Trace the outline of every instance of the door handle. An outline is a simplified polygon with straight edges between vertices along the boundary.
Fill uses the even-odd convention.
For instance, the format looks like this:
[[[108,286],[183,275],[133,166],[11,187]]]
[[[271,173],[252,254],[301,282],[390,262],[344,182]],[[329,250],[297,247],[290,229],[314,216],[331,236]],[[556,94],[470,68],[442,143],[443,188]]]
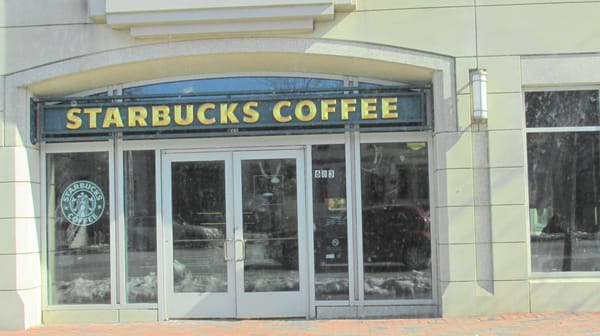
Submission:
[[[241,258],[237,259],[239,258],[236,257],[235,261],[244,261],[246,258],[246,241],[242,239],[240,240],[236,240],[236,245],[237,243],[237,242],[241,242],[242,246],[242,249]]]
[[[230,261],[232,260],[228,258],[228,242],[233,241],[233,239],[225,239],[223,243],[224,253],[224,260],[226,261]]]

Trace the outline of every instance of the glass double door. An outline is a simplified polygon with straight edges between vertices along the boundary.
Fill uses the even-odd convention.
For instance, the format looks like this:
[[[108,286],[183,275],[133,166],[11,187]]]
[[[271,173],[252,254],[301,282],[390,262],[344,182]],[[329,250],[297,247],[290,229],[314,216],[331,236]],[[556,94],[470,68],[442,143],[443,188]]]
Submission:
[[[165,284],[167,317],[203,317],[236,318],[306,316],[308,308],[306,246],[304,216],[304,174],[302,151],[289,150],[285,151],[262,151],[187,153],[166,153],[163,157],[163,216],[165,244]]]

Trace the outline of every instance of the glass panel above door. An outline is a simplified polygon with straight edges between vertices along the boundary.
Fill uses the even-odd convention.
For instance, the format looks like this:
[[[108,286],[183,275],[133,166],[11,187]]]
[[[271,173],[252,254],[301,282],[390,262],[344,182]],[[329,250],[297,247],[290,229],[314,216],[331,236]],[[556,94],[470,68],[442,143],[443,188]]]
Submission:
[[[264,90],[288,90],[343,87],[343,80],[295,77],[284,77],[266,76],[264,77],[242,77],[214,78],[190,80],[153,84],[127,88],[122,91],[127,95],[152,94],[185,94],[237,91]]]

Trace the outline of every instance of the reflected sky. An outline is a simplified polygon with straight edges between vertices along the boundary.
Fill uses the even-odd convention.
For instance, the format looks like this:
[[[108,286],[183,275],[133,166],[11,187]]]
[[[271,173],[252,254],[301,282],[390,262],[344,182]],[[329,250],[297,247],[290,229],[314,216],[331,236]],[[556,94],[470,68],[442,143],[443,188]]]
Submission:
[[[224,91],[268,90],[293,90],[319,88],[330,88],[343,87],[343,80],[292,77],[270,77],[236,77],[222,78],[200,79],[172,82],[153,84],[135,87],[127,88],[123,90],[123,94],[130,95],[161,94],[183,94],[204,93]]]

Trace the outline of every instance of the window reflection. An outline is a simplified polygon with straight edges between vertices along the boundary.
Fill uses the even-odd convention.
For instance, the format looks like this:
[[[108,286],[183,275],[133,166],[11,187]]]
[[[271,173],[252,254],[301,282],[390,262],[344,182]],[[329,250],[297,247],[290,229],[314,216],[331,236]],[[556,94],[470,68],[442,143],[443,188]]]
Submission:
[[[124,89],[123,93],[127,95],[154,94],[185,94],[202,93],[262,90],[296,90],[316,88],[331,88],[343,86],[343,81],[339,80],[313,78],[291,77],[270,77],[242,77],[220,78],[202,79],[172,82],[147,85],[128,88]]]
[[[47,154],[48,206],[48,279],[49,296],[48,300],[50,304],[109,304],[111,299],[110,276],[110,222],[109,218],[110,208],[108,168],[108,152],[96,152],[92,153],[69,153]]]
[[[548,133],[528,134],[527,140],[528,148],[528,161],[532,258],[532,271],[540,272],[553,271],[600,271],[600,221],[599,217],[600,201],[600,133],[569,133]]]
[[[297,181],[296,176],[296,159],[264,159],[262,160],[242,160],[242,173],[243,235],[245,241],[244,262],[244,292],[252,292],[298,291],[300,287],[298,237]]]
[[[527,127],[570,127],[567,131],[535,133],[530,128],[527,137],[527,142],[531,247],[531,258],[532,272],[600,271],[600,251],[599,218],[600,198],[598,194],[600,183],[598,179],[600,164],[600,132],[584,132],[575,126],[590,126],[599,124],[598,90],[581,90],[579,91],[557,91],[529,92],[525,94]]]
[[[341,300],[349,298],[348,258],[348,250],[347,231],[348,227],[347,214],[345,162],[345,151],[343,143],[338,145],[320,145],[312,147],[313,193],[314,226],[315,290],[317,300]]]
[[[431,298],[431,268],[430,259],[431,253],[430,232],[428,160],[426,143],[397,143],[361,144],[360,154],[361,160],[362,216],[364,282],[365,299],[419,299]]]
[[[223,161],[205,162],[172,162],[172,182],[173,264],[173,277],[174,289],[175,293],[188,292],[227,292],[227,269],[224,257],[224,241],[226,234],[225,165]]]
[[[600,125],[598,106],[598,90],[590,91],[560,91],[530,92],[526,93],[526,123],[527,127],[561,127],[584,126],[595,126]]]
[[[127,237],[126,252],[127,301],[130,303],[157,302],[157,282],[156,269],[157,265],[156,244],[155,172],[154,151],[129,151],[124,153],[125,211],[125,230]]]

